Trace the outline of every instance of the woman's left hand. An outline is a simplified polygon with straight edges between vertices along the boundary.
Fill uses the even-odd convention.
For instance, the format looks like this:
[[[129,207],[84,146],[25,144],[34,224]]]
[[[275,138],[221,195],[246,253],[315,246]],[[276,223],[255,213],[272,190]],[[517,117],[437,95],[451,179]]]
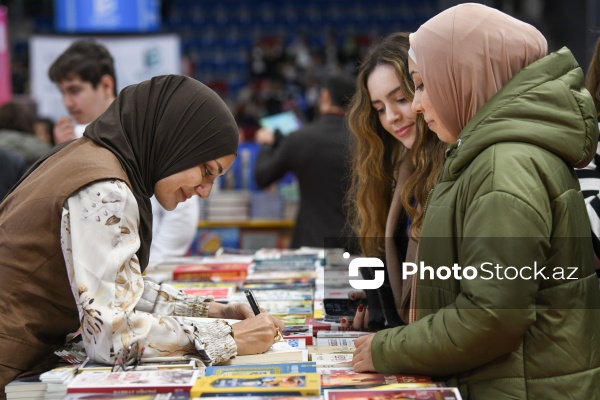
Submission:
[[[231,303],[226,305],[216,302],[212,302],[209,308],[208,313],[208,317],[214,318],[235,319],[243,320],[255,316],[252,310],[247,304],[241,303]]]
[[[356,339],[355,342],[356,349],[353,354],[352,364],[355,372],[376,372],[375,369],[372,358],[371,348],[371,344],[375,335],[376,334],[370,334],[368,335],[362,336]]]

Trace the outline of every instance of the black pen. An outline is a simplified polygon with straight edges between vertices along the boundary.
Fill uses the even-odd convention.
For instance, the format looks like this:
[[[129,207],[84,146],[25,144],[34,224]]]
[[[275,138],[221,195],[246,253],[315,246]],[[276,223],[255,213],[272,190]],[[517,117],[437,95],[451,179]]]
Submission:
[[[251,290],[245,288],[244,292],[247,298],[251,308],[255,315],[261,314],[260,313],[260,309],[256,300]]]

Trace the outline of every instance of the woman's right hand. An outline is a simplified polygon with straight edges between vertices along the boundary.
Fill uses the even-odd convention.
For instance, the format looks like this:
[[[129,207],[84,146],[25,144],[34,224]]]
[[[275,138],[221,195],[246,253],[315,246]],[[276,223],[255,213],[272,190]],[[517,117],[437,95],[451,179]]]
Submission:
[[[353,320],[350,323],[347,318],[342,318],[340,322],[341,326],[343,330],[368,331],[368,319],[369,321],[368,307],[366,304],[366,293],[363,291],[353,291],[348,294],[349,300],[360,302],[356,312]]]
[[[261,313],[253,317],[245,319],[232,325],[238,355],[255,354],[263,353],[269,349],[274,343],[279,331],[283,330],[284,326],[282,321],[265,312]]]

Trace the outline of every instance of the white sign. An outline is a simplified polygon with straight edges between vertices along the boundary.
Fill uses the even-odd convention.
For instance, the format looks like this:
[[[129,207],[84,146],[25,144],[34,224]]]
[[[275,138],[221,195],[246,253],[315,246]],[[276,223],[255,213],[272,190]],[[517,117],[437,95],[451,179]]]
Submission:
[[[150,79],[154,76],[168,74],[182,74],[181,62],[180,39],[178,35],[172,34],[159,35],[95,37],[98,42],[105,45],[114,58],[118,91],[129,85]],[[38,35],[31,38],[29,43],[30,55],[31,92],[33,97],[37,102],[38,115],[51,118],[55,120],[68,114],[63,105],[60,93],[56,86],[48,77],[48,71],[50,66],[61,53],[74,41],[85,37]]]
[[[357,257],[350,262],[349,267],[349,277],[359,277],[359,268],[364,267],[382,268],[380,269],[375,269],[374,274],[375,278],[373,280],[351,279],[348,281],[353,288],[361,290],[366,289],[378,289],[383,285],[385,277],[384,269],[384,264],[381,259],[372,257]]]

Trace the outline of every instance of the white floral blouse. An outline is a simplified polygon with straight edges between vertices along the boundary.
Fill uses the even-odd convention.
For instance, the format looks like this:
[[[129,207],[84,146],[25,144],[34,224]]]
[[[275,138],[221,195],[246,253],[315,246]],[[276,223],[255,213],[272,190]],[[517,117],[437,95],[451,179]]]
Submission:
[[[116,353],[135,342],[144,347],[144,357],[170,357],[188,354],[199,356],[206,365],[228,360],[236,354],[237,347],[231,335],[232,329],[223,319],[201,324],[184,317],[206,317],[212,297],[190,296],[168,284],[159,285],[143,278],[136,252],[140,246],[138,205],[133,194],[126,184],[117,180],[104,180],[90,185],[70,197],[64,205],[61,226],[61,243],[72,290],[77,304],[85,347],[90,359],[100,362],[111,363]]]

